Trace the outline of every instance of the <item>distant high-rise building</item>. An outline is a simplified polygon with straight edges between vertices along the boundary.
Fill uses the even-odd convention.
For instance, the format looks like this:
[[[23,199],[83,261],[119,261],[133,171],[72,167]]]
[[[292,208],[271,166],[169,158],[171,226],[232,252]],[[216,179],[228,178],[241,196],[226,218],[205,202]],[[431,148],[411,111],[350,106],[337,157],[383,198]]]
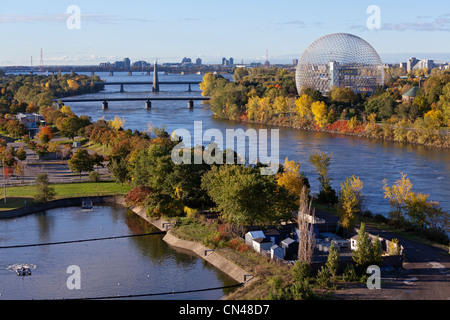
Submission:
[[[231,56],[229,60],[229,65],[234,65],[234,60]]]
[[[125,62],[123,61],[116,61],[114,64],[115,68],[120,69],[124,69],[125,67]]]
[[[196,63],[194,64],[198,65],[202,65],[202,59],[201,58],[197,58],[196,61]]]
[[[298,59],[293,59],[293,65],[296,66],[298,65]]]
[[[150,64],[148,62],[144,61],[137,61],[133,63],[132,66],[136,68],[150,67]]]
[[[413,68],[413,70],[422,69],[426,68],[431,69],[434,67],[434,62],[433,60],[423,59],[416,63],[416,64]]]
[[[184,57],[182,60],[181,64],[184,65],[193,63],[192,62],[192,60],[190,58]]]
[[[411,57],[407,62],[407,72],[410,72],[419,61],[419,60],[414,57]]]
[[[226,66],[226,64],[227,66],[229,62],[228,61],[224,56],[222,59],[222,65]]]
[[[130,69],[131,63],[130,64],[130,59],[128,58],[124,58],[124,64],[126,69]]]

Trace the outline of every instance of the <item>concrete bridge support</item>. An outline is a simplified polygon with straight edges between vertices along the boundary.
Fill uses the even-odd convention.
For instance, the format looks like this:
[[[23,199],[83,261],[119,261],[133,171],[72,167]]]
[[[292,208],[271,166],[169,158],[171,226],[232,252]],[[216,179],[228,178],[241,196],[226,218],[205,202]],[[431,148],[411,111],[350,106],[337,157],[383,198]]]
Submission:
[[[151,109],[151,101],[149,100],[147,100],[145,104],[145,108],[147,109]]]
[[[191,88],[191,84],[189,84],[188,87],[188,92],[192,92]]]
[[[108,108],[108,101],[103,101],[102,106],[102,110],[107,110]]]
[[[189,109],[193,109],[194,107],[194,101],[192,100],[188,100],[188,107]]]
[[[122,83],[120,86],[120,93],[123,93],[124,91],[124,86]]]

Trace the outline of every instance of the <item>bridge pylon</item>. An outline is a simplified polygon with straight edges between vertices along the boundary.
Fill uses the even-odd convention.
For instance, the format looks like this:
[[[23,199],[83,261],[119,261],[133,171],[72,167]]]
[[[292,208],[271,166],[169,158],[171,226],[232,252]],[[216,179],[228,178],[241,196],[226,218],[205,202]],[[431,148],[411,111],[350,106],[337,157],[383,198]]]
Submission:
[[[158,74],[157,65],[157,61],[154,61],[153,79],[153,84],[152,91],[155,92],[159,92],[159,85]]]

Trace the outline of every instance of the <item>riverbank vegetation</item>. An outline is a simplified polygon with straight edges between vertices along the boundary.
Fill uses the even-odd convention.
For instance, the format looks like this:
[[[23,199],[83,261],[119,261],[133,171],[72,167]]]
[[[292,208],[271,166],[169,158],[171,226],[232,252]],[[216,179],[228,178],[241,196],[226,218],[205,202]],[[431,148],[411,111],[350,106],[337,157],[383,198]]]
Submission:
[[[292,127],[296,128],[346,134],[399,142],[446,148],[450,147],[449,131],[450,121],[450,70],[437,70],[430,74],[418,76],[412,73],[403,78],[391,71],[387,73],[386,86],[381,86],[370,96],[365,93],[355,93],[349,88],[334,87],[325,97],[319,91],[304,87],[298,94],[295,85],[295,74],[284,69],[268,68],[255,68],[249,69],[237,68],[233,77],[234,81],[230,81],[219,75],[206,74],[200,86],[203,96],[211,96],[210,105],[214,115],[219,118]],[[416,91],[415,96],[402,96],[412,88]]]

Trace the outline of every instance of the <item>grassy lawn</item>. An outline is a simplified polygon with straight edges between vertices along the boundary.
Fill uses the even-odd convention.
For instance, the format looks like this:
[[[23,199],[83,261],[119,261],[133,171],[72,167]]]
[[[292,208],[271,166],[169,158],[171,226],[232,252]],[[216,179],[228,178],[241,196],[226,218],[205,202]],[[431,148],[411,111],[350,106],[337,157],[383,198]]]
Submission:
[[[131,186],[124,184],[123,186],[111,181],[105,181],[103,182],[85,182],[61,184],[51,184],[50,186],[54,188],[56,193],[55,199],[61,198],[87,196],[105,195],[126,194],[129,190]],[[27,205],[33,204],[33,199],[36,192],[36,185],[32,185],[28,186],[18,186],[6,188],[7,204],[5,209],[3,193],[0,202],[0,210],[8,210],[23,207],[24,205],[24,201],[27,201]]]

